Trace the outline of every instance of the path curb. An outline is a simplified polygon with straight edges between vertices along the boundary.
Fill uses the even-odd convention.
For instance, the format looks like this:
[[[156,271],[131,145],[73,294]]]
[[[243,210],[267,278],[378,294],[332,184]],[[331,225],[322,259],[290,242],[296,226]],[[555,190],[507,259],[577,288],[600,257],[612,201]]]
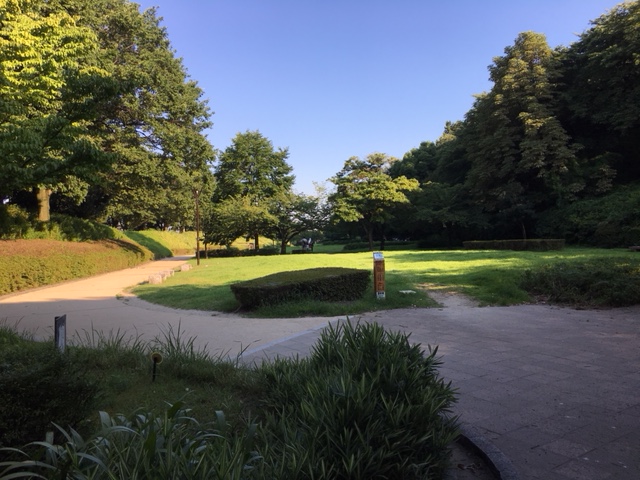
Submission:
[[[459,425],[461,433],[457,440],[460,443],[465,447],[470,448],[487,462],[490,467],[500,480],[520,480],[519,474],[509,459],[493,444],[472,427],[467,425]]]

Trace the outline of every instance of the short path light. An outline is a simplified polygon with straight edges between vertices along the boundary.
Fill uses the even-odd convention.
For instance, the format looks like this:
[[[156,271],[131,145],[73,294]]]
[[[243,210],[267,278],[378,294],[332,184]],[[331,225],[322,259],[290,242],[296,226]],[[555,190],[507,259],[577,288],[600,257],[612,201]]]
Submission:
[[[157,365],[161,363],[163,359],[162,355],[157,352],[155,352],[151,354],[151,359],[153,363],[152,377],[152,381],[155,381],[157,368]]]

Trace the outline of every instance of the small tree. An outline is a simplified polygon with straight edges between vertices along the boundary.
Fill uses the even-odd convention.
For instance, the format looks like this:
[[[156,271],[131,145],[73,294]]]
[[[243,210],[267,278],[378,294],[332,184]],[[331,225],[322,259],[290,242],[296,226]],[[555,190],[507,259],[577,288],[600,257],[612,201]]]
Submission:
[[[329,218],[329,211],[326,203],[323,203],[319,197],[289,193],[276,201],[274,205],[274,211],[273,211],[278,221],[270,228],[271,236],[280,242],[280,251],[282,254],[286,253],[286,246],[295,236],[310,230],[320,230],[324,228]]]
[[[419,182],[414,179],[409,179],[402,175],[392,179],[388,172],[389,168],[397,159],[382,153],[371,153],[363,160],[357,157],[351,157],[346,161],[342,170],[331,179],[337,188],[330,198],[335,218],[346,222],[359,222],[363,228],[368,239],[369,247],[373,251],[373,234],[374,226],[378,225],[382,226],[391,216],[390,209],[395,205],[409,202],[405,192],[419,189]]]
[[[258,131],[248,131],[236,135],[231,145],[221,155],[215,167],[215,175],[217,182],[217,189],[214,195],[214,202],[219,203],[221,209],[227,212],[236,212],[236,220],[227,215],[229,232],[238,232],[254,239],[255,248],[259,250],[259,235],[266,233],[276,222],[274,212],[279,199],[285,198],[290,192],[294,179],[291,173],[292,167],[287,164],[288,150],[280,148],[275,152],[271,142]]]

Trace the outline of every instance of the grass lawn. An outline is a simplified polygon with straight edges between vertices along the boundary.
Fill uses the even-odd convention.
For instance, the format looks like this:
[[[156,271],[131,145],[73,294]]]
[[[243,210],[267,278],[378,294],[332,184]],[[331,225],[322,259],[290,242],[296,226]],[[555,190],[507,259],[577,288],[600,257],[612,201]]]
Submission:
[[[312,315],[350,315],[372,310],[414,307],[428,307],[436,305],[427,295],[426,289],[434,288],[458,291],[475,299],[482,305],[510,305],[532,301],[530,295],[519,286],[524,271],[559,262],[583,262],[597,259],[608,260],[638,261],[640,256],[636,253],[620,249],[600,249],[568,248],[562,251],[537,252],[493,251],[436,251],[410,250],[385,252],[386,286],[386,300],[376,300],[372,286],[365,298],[354,302],[335,304],[323,302],[299,302],[261,308],[249,314],[260,317],[292,317]],[[319,267],[345,267],[373,269],[372,252],[346,253],[317,253],[313,254],[252,257],[214,258],[201,260],[200,267],[171,277],[162,285],[142,285],[135,287],[134,294],[148,301],[176,308],[232,312],[239,307],[229,287],[233,283],[278,272]],[[400,290],[414,290],[416,294],[401,294]]]

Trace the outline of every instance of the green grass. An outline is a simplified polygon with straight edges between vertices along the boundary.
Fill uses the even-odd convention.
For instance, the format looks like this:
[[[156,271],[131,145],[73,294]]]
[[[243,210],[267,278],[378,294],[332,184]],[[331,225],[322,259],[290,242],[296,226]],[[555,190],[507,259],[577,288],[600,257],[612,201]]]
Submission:
[[[594,258],[638,261],[638,253],[621,250],[570,248],[561,251],[543,252],[487,251],[432,251],[410,250],[385,252],[386,284],[386,300],[376,300],[373,288],[359,301],[343,303],[299,302],[261,308],[250,313],[259,317],[293,317],[313,315],[324,316],[350,315],[373,310],[433,306],[434,302],[426,294],[426,288],[437,288],[457,291],[477,300],[482,305],[512,305],[531,301],[530,295],[520,285],[524,270],[542,268],[546,265],[562,261],[580,263]],[[289,255],[281,256],[204,259],[199,268],[173,276],[161,285],[140,285],[133,291],[144,300],[176,308],[232,312],[239,307],[229,287],[233,283],[283,271],[334,266],[372,269],[373,263],[371,252],[354,253]],[[400,290],[415,290],[417,294],[401,295]]]
[[[125,231],[125,235],[130,239],[147,248],[153,252],[156,259],[179,255],[194,254],[196,243],[195,232],[187,232],[181,233],[170,231],[146,230],[142,231]]]

